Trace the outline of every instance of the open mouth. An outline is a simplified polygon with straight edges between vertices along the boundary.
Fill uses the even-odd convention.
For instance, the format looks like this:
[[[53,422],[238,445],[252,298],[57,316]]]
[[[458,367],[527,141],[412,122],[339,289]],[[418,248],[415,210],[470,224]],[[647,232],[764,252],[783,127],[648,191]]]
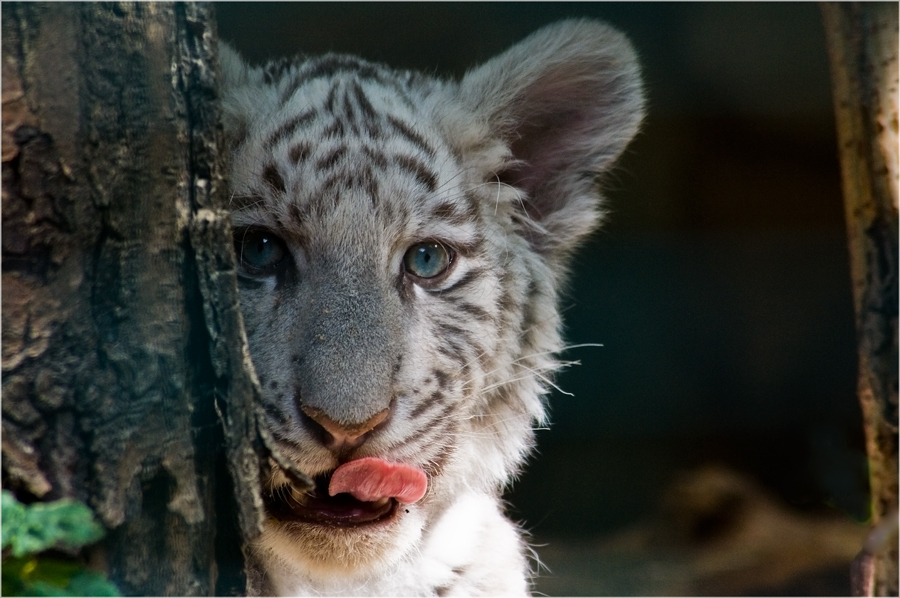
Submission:
[[[372,501],[359,500],[350,493],[342,492],[330,497],[328,489],[333,472],[314,478],[315,487],[304,491],[297,490],[289,485],[283,485],[275,488],[264,497],[267,511],[276,518],[283,521],[299,521],[337,527],[352,527],[372,524],[388,520],[397,514],[399,503],[395,498],[385,497]]]
[[[346,527],[372,524],[389,519],[397,513],[399,504],[412,504],[422,499],[426,492],[428,483],[426,474],[420,468],[400,463],[393,463],[374,457],[366,457],[344,463],[332,472],[315,477],[313,488],[301,491],[289,485],[282,485],[272,490],[266,497],[267,510],[275,517],[282,520],[297,520],[333,526]]]

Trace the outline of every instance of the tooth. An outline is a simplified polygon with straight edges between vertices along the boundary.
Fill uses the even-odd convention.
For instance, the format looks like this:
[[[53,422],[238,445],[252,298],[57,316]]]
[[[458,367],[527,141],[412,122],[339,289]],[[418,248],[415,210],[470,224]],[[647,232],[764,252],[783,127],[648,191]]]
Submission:
[[[305,504],[306,500],[307,500],[308,496],[305,492],[300,491],[295,488],[291,487],[290,490],[291,497],[298,503],[301,505]]]
[[[376,501],[372,502],[372,506],[375,508],[380,508],[386,505],[390,499],[389,497],[384,497]]]

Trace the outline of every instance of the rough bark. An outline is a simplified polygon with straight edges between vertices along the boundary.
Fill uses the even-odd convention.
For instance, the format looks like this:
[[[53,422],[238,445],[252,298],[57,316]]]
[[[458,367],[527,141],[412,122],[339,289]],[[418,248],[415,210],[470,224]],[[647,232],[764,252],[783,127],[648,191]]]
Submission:
[[[3,485],[30,499],[77,498],[91,506],[111,533],[93,556],[126,594],[173,595],[235,594],[244,591],[242,544],[259,532],[261,512],[258,478],[264,452],[252,405],[259,388],[250,364],[238,306],[220,143],[215,27],[210,6],[186,4],[4,3],[2,14],[3,95],[2,298]]]
[[[861,591],[874,595],[898,595],[898,558],[896,528],[898,500],[898,212],[898,8],[896,3],[827,4],[822,5],[831,66],[850,254],[858,340],[859,368],[858,392],[864,418],[870,473],[873,524],[893,522],[894,533],[878,530],[882,545],[867,547],[867,571]]]

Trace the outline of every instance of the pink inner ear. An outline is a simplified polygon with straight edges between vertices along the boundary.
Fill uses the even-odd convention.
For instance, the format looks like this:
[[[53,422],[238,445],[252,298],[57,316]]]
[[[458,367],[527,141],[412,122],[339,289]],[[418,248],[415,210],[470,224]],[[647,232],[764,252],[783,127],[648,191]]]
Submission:
[[[555,193],[549,196],[539,191],[558,176],[572,170],[584,171],[589,169],[590,156],[586,155],[590,140],[599,134],[593,130],[591,116],[575,110],[568,110],[561,112],[536,116],[522,123],[516,130],[516,137],[511,146],[512,153],[521,164],[500,175],[501,180],[526,192],[529,198],[526,208],[530,217],[538,221],[561,206],[557,204],[561,198],[554,199]]]
[[[594,212],[584,213],[587,204],[577,199],[586,193],[594,195],[594,204],[597,199],[593,178],[607,169],[633,134],[642,113],[642,105],[621,89],[615,76],[590,70],[599,66],[576,63],[558,66],[525,88],[514,109],[520,119],[510,136],[510,149],[520,164],[500,175],[501,180],[524,191],[528,197],[523,209],[533,221],[542,222],[552,219],[594,221]],[[580,228],[576,225],[567,229],[574,232]]]

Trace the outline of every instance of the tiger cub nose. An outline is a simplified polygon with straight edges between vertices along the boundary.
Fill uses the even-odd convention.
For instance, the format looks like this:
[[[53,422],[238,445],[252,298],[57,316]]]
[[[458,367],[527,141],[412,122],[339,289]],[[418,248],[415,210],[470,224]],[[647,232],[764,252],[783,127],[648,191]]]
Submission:
[[[385,420],[389,414],[390,408],[384,409],[362,423],[340,423],[333,420],[321,410],[314,407],[302,405],[301,410],[307,416],[327,434],[323,438],[323,443],[330,449],[336,451],[347,448],[354,448],[362,444],[365,440],[365,435]]]

